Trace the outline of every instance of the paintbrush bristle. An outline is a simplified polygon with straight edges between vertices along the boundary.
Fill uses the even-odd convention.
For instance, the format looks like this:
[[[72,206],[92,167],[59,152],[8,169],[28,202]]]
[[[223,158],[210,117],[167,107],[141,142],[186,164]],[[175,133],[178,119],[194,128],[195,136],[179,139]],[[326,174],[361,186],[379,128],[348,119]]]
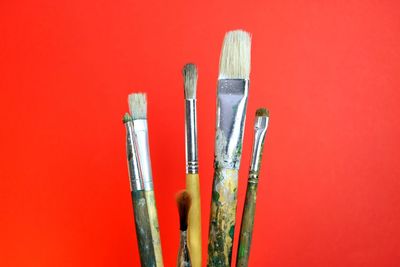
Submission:
[[[123,122],[124,124],[132,120],[131,115],[130,117],[129,113],[125,113],[123,117]]]
[[[179,211],[180,223],[180,230],[182,231],[186,231],[188,226],[188,215],[191,204],[191,197],[189,193],[185,190],[183,190],[178,193],[176,198],[178,210]]]
[[[226,33],[224,40],[220,58],[219,75],[219,79],[249,79],[250,72],[251,52],[251,36],[249,33],[242,30],[234,30]]]
[[[261,116],[268,117],[269,117],[269,110],[265,108],[260,108],[256,110],[256,116],[263,117]]]
[[[198,79],[197,68],[195,64],[190,63],[185,65],[183,69],[184,87],[185,99],[196,99],[197,79]]]
[[[144,93],[133,93],[128,95],[128,102],[131,115],[133,120],[142,119],[147,119],[147,103],[146,94]]]

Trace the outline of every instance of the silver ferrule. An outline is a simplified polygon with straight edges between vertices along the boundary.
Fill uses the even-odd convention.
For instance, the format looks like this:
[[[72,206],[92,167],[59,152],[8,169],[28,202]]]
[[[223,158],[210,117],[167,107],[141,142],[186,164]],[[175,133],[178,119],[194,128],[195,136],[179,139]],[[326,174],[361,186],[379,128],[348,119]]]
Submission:
[[[253,144],[251,161],[250,168],[250,173],[252,173],[258,176],[259,171],[260,171],[264,142],[267,130],[269,120],[269,116],[256,116],[254,127],[254,139]]]
[[[185,129],[186,151],[186,174],[193,174],[198,173],[198,156],[197,133],[197,120],[196,103],[196,99],[185,99],[185,117],[186,115],[185,122]]]
[[[130,187],[131,191],[143,190],[143,185],[141,176],[141,172],[138,160],[138,154],[135,145],[132,120],[127,122],[125,122],[126,134],[126,144],[127,158],[129,177],[130,183]]]
[[[149,191],[153,190],[153,183],[151,166],[149,146],[148,133],[147,120],[143,119],[139,119],[137,120],[133,120],[133,130],[135,138],[135,142],[138,152],[139,164],[141,171],[143,181],[144,189],[145,191]]]
[[[217,122],[216,127],[217,131],[216,136],[215,159],[214,163],[216,168],[224,168],[239,169],[242,150],[243,136],[245,123],[248,94],[249,84],[249,80],[239,79],[222,79],[218,81],[217,108]]]

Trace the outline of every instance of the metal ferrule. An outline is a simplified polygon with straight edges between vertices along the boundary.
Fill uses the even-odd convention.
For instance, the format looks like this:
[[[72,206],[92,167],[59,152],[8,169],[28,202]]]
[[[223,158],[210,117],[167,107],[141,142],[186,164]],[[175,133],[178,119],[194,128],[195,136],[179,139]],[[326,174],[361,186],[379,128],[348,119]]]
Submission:
[[[217,130],[215,154],[215,168],[224,168],[239,169],[242,151],[243,135],[245,123],[249,84],[249,80],[239,79],[222,79],[218,81],[217,110]]]
[[[256,116],[254,127],[254,137],[252,153],[250,168],[250,174],[257,175],[257,178],[260,170],[262,157],[263,148],[269,120],[269,117],[265,116]]]
[[[141,171],[143,181],[144,189],[145,191],[149,191],[153,190],[153,183],[151,166],[149,146],[148,133],[147,120],[143,119],[139,119],[137,120],[133,120],[133,130],[135,138],[135,142],[138,154],[139,164]]]
[[[193,174],[198,173],[198,156],[197,133],[197,120],[196,103],[196,99],[185,99],[185,107],[186,111],[185,114],[186,118],[185,119],[185,129],[186,151],[186,174]]]
[[[138,159],[138,154],[135,145],[132,120],[125,123],[126,133],[126,144],[127,158],[128,168],[130,183],[130,187],[131,191],[143,190],[143,185],[141,177],[141,173],[139,164]]]

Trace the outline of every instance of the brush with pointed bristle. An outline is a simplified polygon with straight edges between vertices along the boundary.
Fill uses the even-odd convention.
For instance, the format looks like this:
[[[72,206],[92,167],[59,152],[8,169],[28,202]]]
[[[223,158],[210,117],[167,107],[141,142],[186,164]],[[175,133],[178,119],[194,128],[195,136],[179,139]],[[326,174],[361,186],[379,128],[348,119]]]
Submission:
[[[146,94],[144,93],[131,93],[133,94],[129,94],[128,99],[129,109],[133,120],[142,119],[146,119],[147,117],[147,103]]]
[[[249,79],[250,72],[251,50],[251,34],[241,30],[237,30],[226,33],[220,58],[219,75],[219,79]]]
[[[177,194],[176,200],[179,214],[180,222],[180,230],[182,231],[186,231],[188,226],[188,215],[191,204],[191,197],[189,193],[187,191],[183,190]]]
[[[252,154],[245,199],[240,232],[238,250],[236,261],[236,267],[246,267],[248,266],[254,223],[256,208],[257,190],[261,165],[264,143],[269,121],[269,111],[264,108],[259,108],[256,112],[254,126],[254,133]]]
[[[195,64],[190,63],[185,65],[182,72],[183,72],[184,84],[184,89],[185,99],[196,99],[197,79],[198,79],[197,68]]]

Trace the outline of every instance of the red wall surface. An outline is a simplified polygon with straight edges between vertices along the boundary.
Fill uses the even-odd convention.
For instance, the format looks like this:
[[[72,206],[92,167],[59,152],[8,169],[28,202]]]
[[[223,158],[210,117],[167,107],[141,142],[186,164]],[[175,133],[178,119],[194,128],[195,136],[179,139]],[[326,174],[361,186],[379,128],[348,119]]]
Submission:
[[[0,2],[0,251],[0,266],[138,266],[139,262],[125,157],[125,134],[121,118],[127,107],[127,95],[135,90],[148,92],[148,112],[152,163],[165,266],[175,266],[179,234],[177,213],[174,196],[185,184],[184,109],[181,69],[186,62],[196,62],[199,70],[198,95],[198,125],[203,227],[204,259],[206,254],[215,132],[215,102],[220,50],[225,31],[242,28],[253,34],[251,84],[239,189],[238,222],[243,208],[255,109],[265,105],[271,112],[261,175],[250,266],[365,267],[398,267],[400,261],[400,1],[218,1],[174,1],[60,1],[49,0],[19,1]]]

